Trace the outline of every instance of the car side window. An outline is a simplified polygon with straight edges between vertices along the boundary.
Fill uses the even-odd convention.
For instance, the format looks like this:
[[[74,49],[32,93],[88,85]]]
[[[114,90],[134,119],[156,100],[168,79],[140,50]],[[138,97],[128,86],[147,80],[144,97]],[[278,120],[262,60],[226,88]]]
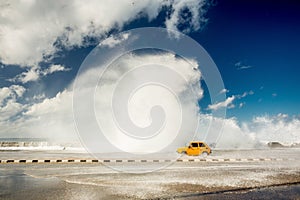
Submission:
[[[192,147],[198,147],[198,143],[192,143]]]
[[[200,147],[205,147],[205,144],[204,143],[200,143]]]

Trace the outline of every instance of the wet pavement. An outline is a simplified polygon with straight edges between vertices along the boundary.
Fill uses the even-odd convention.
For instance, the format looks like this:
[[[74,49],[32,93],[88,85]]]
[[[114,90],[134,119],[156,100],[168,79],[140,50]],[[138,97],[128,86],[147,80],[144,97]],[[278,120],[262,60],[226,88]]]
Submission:
[[[299,149],[276,149],[274,150],[220,151],[215,151],[213,155],[207,157],[207,159],[236,158],[269,158],[274,157],[283,159],[266,161],[258,160],[233,162],[229,161],[197,162],[172,162],[160,169],[160,163],[133,163],[129,162],[125,163],[44,163],[33,164],[21,163],[0,163],[0,199],[275,199],[300,199],[299,187],[300,179],[300,172]],[[91,157],[86,154],[59,152],[0,152],[1,159],[14,158],[20,159],[45,158],[76,158]],[[166,159],[166,155],[157,155],[156,159]],[[115,154],[114,158],[125,159]],[[140,173],[144,171],[152,171],[149,173]]]

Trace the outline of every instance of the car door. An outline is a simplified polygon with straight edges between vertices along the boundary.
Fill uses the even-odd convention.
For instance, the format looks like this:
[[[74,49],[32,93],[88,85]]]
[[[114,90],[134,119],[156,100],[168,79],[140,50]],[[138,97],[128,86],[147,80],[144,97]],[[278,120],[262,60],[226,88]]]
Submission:
[[[204,143],[200,142],[199,145],[199,154],[200,154],[204,151],[206,151],[206,147]]]
[[[189,150],[188,154],[191,155],[199,155],[199,143],[195,142],[192,142],[189,147],[188,152]]]

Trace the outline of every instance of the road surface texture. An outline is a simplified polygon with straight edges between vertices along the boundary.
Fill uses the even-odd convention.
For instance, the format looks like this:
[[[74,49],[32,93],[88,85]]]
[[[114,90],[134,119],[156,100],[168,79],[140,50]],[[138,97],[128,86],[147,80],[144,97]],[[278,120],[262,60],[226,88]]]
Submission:
[[[205,157],[189,157],[185,155],[176,160],[168,159],[170,155],[157,155],[153,157],[123,158],[121,154],[110,154],[102,155],[103,160],[97,158],[98,162],[81,162],[79,161],[96,159],[89,155],[84,153],[56,151],[4,151],[0,152],[1,159],[0,170],[0,199],[300,199],[300,149],[294,148],[284,148],[280,149],[246,150],[215,150],[212,155]],[[32,163],[33,159],[40,160],[51,160],[51,162],[42,162]],[[19,162],[5,162],[8,160],[15,160]],[[67,162],[53,162],[58,160],[64,160]],[[19,163],[20,159],[24,161]]]

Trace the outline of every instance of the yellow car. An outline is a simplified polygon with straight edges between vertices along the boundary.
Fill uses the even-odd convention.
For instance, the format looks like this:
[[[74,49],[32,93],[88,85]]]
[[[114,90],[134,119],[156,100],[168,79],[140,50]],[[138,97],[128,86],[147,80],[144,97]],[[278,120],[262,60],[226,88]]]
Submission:
[[[188,147],[181,147],[177,149],[177,152],[180,153],[185,153],[190,156],[198,156],[202,154],[204,155],[208,155],[212,152],[210,147],[205,143],[201,141],[191,141]]]

